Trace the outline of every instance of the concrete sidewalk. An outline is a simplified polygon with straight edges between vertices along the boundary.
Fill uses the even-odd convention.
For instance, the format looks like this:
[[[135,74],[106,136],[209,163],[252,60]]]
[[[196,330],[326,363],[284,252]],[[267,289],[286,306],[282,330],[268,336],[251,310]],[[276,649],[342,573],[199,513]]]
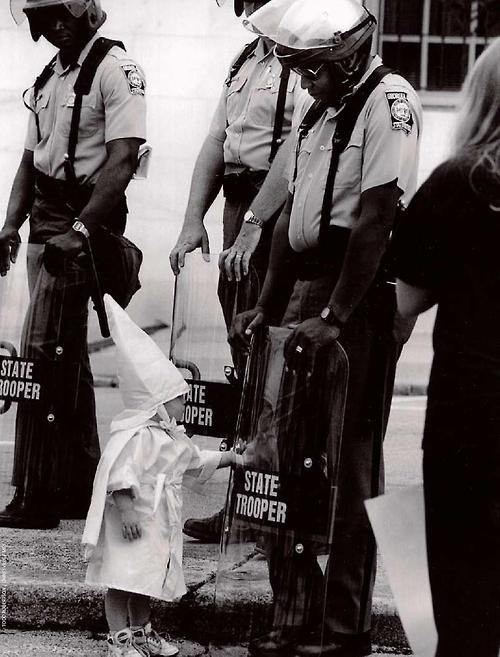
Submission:
[[[87,587],[84,583],[84,566],[81,552],[80,539],[83,526],[83,521],[63,521],[58,529],[49,532],[9,530],[2,530],[2,549],[6,557],[6,629],[90,630],[94,632],[105,631],[103,589]],[[243,571],[235,572],[234,590],[221,591],[214,606],[218,546],[201,544],[186,539],[184,561],[186,582],[190,592],[176,603],[154,602],[154,614],[158,627],[167,630],[174,637],[185,637],[203,644],[213,641],[224,643],[237,643],[246,639],[251,625],[264,627],[271,600],[271,592],[266,576],[267,566],[260,556],[250,558]],[[373,641],[375,645],[401,650],[408,646],[392,601],[392,597],[383,573],[378,577],[375,595]],[[248,552],[253,553],[253,546],[249,543]],[[249,579],[255,577],[250,587]]]
[[[5,568],[2,572],[6,594],[6,628],[39,629],[103,631],[105,627],[102,590],[87,587],[84,583],[85,568],[80,542],[84,521],[63,521],[58,529],[51,531],[1,530],[0,545]],[[265,626],[265,618],[270,606],[271,594],[265,570],[266,564],[254,556],[248,560],[246,573],[235,573],[232,591],[221,596],[214,607],[215,581],[218,562],[218,546],[201,544],[186,538],[184,559],[185,575],[189,593],[177,603],[155,603],[155,614],[159,627],[167,629],[173,637],[185,637],[203,644],[213,640],[230,643],[244,641],[251,623]],[[425,393],[431,358],[430,329],[432,318],[427,318],[421,329],[416,331],[403,352],[398,368],[396,380],[397,395]],[[394,488],[414,483],[419,477],[418,454],[424,403],[420,399],[418,421],[411,420],[411,431],[402,426],[397,411],[393,413],[393,434],[397,434],[397,440],[392,440],[389,429],[386,449],[399,453],[400,463],[397,472],[388,467],[388,479]],[[375,645],[401,651],[407,650],[407,644],[383,569],[379,565],[374,602],[373,641]],[[111,418],[120,408],[119,391],[108,387],[114,380],[115,358],[114,347],[107,346],[92,353],[92,363],[97,383],[106,386],[97,391],[100,432],[104,437]],[[218,477],[206,500],[186,499],[186,515],[202,517],[222,507],[226,483]],[[0,502],[8,501],[11,491],[3,489]],[[402,447],[402,435],[410,447]],[[212,447],[217,448],[219,442],[212,439]],[[247,585],[254,577],[254,585]]]
[[[80,541],[84,521],[63,521],[58,529],[50,531],[1,530],[0,546],[5,567],[3,573],[6,595],[6,627],[36,630],[47,629],[104,631],[103,590],[88,588],[84,583],[85,568]],[[264,626],[271,599],[265,563],[256,557],[249,560],[242,570],[232,573],[232,587],[221,594],[218,605],[214,607],[214,586],[218,563],[218,546],[201,544],[186,537],[184,555],[185,577],[190,592],[181,600],[172,604],[155,603],[155,616],[159,625],[176,637],[184,637],[202,644],[211,641],[234,643],[243,641],[251,624]],[[396,490],[421,480],[419,447],[425,399],[415,397],[395,399],[385,447],[388,490]],[[408,648],[383,567],[379,562],[375,591],[374,612],[374,645],[402,652]],[[228,472],[220,470],[208,484],[206,495],[202,496],[187,492],[184,497],[184,517],[203,517],[217,511],[223,505]],[[117,389],[101,388],[97,390],[98,405],[106,410],[108,418],[115,413],[119,397]],[[197,438],[201,447],[217,447],[218,441]],[[248,552],[252,552],[254,546],[248,543]]]

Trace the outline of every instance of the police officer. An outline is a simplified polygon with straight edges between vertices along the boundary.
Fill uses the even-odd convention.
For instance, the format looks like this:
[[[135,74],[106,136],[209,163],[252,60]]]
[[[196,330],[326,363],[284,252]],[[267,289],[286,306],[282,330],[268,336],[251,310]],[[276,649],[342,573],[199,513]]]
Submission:
[[[282,77],[282,67],[273,52],[274,43],[266,38],[259,38],[238,54],[231,67],[208,133],[197,159],[192,177],[190,194],[182,230],[170,255],[171,270],[177,275],[184,264],[185,254],[201,246],[203,254],[209,254],[209,237],[204,225],[204,216],[223,186],[225,198],[223,221],[223,252],[220,258],[221,274],[218,293],[227,325],[231,324],[235,306],[241,311],[254,305],[267,268],[271,238],[276,219],[286,199],[287,188],[283,173],[287,158],[285,141],[290,132],[294,109],[299,99],[305,96],[295,73],[287,71]],[[199,520],[187,519],[184,529],[185,534],[204,541],[219,542],[222,513],[217,513],[213,517]],[[237,16],[244,10],[247,17],[266,4],[268,0],[249,2],[235,0],[234,6]],[[257,278],[249,278],[250,259]],[[243,368],[243,360],[236,360],[240,376]]]
[[[16,491],[13,500],[0,515],[0,526],[24,528],[49,528],[57,526],[61,517],[84,518],[88,507],[94,472],[99,456],[93,385],[86,342],[88,302],[92,284],[86,252],[88,240],[97,244],[103,226],[120,234],[124,231],[127,209],[124,193],[136,167],[139,147],[145,139],[145,82],[143,72],[126,54],[122,46],[113,45],[97,67],[89,92],[82,97],[80,119],[72,158],[68,153],[71,149],[68,142],[75,103],[75,83],[89,53],[94,53],[101,40],[98,30],[107,17],[98,0],[11,0],[11,10],[17,22],[27,17],[33,39],[37,41],[42,36],[59,50],[57,55],[38,79],[26,102],[31,111],[24,152],[11,191],[5,224],[0,232],[0,275],[6,275],[20,240],[18,231],[28,216],[30,224],[29,243],[43,245],[38,252],[29,250],[28,267],[30,303],[23,336],[23,355],[46,363],[59,362],[54,414],[49,419],[46,412],[18,404],[13,480]]]
[[[293,0],[268,5],[250,18],[256,31],[274,37],[278,59],[299,74],[314,103],[303,110],[301,127],[292,135],[296,148],[289,167],[289,198],[275,228],[268,273],[256,307],[236,317],[232,333],[233,343],[245,348],[249,335],[260,325],[272,321],[274,308],[285,297],[290,299],[282,323],[296,325],[285,347],[285,358],[291,366],[311,370],[317,350],[338,340],[349,355],[349,378],[341,453],[339,488],[333,552],[324,583],[312,581],[321,576],[313,564],[304,572],[317,573],[302,584],[304,592],[325,589],[325,634],[297,634],[297,625],[314,619],[288,617],[282,624],[291,631],[272,632],[250,644],[254,655],[296,654],[302,657],[324,655],[347,657],[370,654],[371,603],[377,551],[362,502],[383,492],[382,443],[392,391],[396,356],[404,336],[394,334],[393,323],[395,312],[394,286],[387,281],[383,259],[399,205],[407,202],[415,190],[421,110],[416,93],[404,78],[382,68],[380,57],[370,55],[375,18],[355,0]],[[277,608],[286,596],[282,589],[301,590],[299,585],[288,582],[283,560],[271,555],[270,577],[275,596],[275,618],[284,617]],[[302,609],[300,603],[288,608]]]

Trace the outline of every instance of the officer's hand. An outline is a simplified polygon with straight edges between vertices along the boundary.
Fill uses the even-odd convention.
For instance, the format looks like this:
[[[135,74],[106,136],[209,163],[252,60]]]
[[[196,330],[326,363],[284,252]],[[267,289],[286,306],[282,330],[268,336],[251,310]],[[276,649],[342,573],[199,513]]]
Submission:
[[[184,227],[181,232],[176,243],[169,256],[171,268],[173,272],[176,276],[180,273],[180,269],[184,266],[185,254],[192,251],[201,246],[202,253],[205,260],[209,262],[209,240],[207,231],[201,222],[194,224],[190,224]]]
[[[258,306],[250,310],[245,311],[236,315],[229,330],[228,337],[229,344],[238,351],[248,352],[251,336],[256,329],[264,324],[266,320],[264,312],[262,308]]]
[[[10,263],[15,264],[21,241],[18,231],[13,228],[4,227],[0,232],[0,275],[5,277],[10,267]]]
[[[85,236],[77,231],[71,229],[65,233],[52,237],[46,243],[44,253],[44,263],[46,268],[49,273],[55,274],[62,270],[64,266],[64,260],[67,258],[75,258],[81,255],[85,252],[86,240]]]
[[[232,247],[223,251],[219,257],[219,267],[222,273],[224,273],[230,282],[233,278],[239,282],[243,277],[248,276],[250,259],[257,247],[261,237],[262,230],[259,226],[252,224],[244,223]]]
[[[329,325],[319,317],[313,317],[299,324],[287,339],[284,352],[286,362],[291,369],[304,368],[309,374],[313,370],[316,353],[320,348],[330,345],[336,341],[339,335],[340,331],[339,327]]]

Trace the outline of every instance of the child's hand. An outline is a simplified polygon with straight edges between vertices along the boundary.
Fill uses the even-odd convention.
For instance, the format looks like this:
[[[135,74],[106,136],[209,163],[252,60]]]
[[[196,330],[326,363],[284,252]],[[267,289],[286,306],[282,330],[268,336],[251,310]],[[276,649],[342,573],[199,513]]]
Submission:
[[[256,460],[256,445],[254,441],[247,443],[246,447],[243,453],[243,457],[245,466],[248,467],[252,466]]]
[[[142,530],[138,513],[133,509],[128,509],[121,511],[122,529],[123,538],[130,541],[141,538],[142,534]]]

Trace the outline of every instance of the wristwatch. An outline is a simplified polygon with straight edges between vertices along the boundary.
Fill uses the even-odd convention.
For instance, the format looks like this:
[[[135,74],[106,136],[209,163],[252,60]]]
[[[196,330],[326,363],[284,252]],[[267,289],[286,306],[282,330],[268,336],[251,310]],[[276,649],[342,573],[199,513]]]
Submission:
[[[264,221],[260,219],[255,216],[252,210],[249,210],[245,213],[244,218],[244,222],[256,225],[262,229],[264,227],[265,223]]]
[[[72,228],[76,231],[81,233],[88,239],[90,238],[90,234],[88,230],[82,222],[78,219],[76,219],[72,226]]]
[[[321,311],[320,316],[323,321],[329,325],[342,329],[346,323],[344,321],[340,320],[333,310],[332,306],[328,305]]]

